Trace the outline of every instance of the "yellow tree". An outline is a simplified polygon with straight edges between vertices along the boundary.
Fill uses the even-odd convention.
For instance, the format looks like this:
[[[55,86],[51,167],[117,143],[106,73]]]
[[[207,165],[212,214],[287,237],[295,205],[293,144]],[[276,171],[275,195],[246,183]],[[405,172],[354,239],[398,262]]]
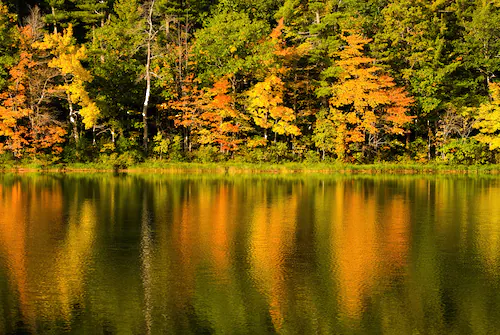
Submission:
[[[264,137],[267,141],[269,128],[275,133],[275,141],[277,134],[284,135],[300,135],[300,129],[293,124],[295,117],[295,112],[290,108],[284,106],[283,99],[284,83],[280,78],[273,74],[271,74],[262,82],[257,83],[253,88],[248,91],[248,110],[256,125],[264,129]]]
[[[490,150],[494,150],[500,148],[500,84],[496,83],[490,83],[489,87],[490,91],[490,101],[481,105],[478,109],[477,121],[474,125],[475,128],[479,129],[480,133],[474,137],[480,142],[488,144]]]
[[[74,43],[72,26],[71,25],[61,33],[46,34],[42,42],[37,42],[34,46],[42,50],[48,50],[53,56],[48,65],[50,67],[59,69],[64,80],[64,84],[58,87],[65,91],[69,106],[69,118],[73,128],[73,135],[76,142],[78,142],[77,114],[80,114],[86,129],[91,128],[96,122],[100,112],[97,106],[86,91],[85,84],[93,80],[92,76],[89,71],[84,68],[81,63],[87,56],[87,51],[85,46],[78,46]],[[76,110],[74,105],[79,105],[80,109]]]
[[[364,56],[364,46],[372,40],[367,39],[357,33],[341,36],[347,45],[333,55],[338,58],[337,64],[339,71],[338,79],[330,88],[330,113],[329,118],[336,126],[334,138],[335,152],[340,160],[344,158],[350,144],[355,143],[364,144],[363,148],[370,146],[377,149],[384,141],[383,134],[402,134],[404,125],[413,118],[407,114],[409,107],[413,102],[412,98],[408,96],[404,89],[396,87],[393,78],[384,73],[381,67],[375,65],[376,59]]]
[[[248,100],[248,111],[254,122],[257,126],[263,129],[264,140],[268,139],[268,128],[274,132],[274,141],[277,135],[300,135],[300,129],[295,125],[296,117],[295,111],[291,108],[287,107],[284,99],[287,89],[282,78],[291,70],[287,65],[293,62],[304,50],[293,47],[286,46],[286,42],[282,35],[285,29],[284,20],[280,19],[277,25],[266,40],[261,45],[262,49],[262,72],[267,73],[263,81],[257,83],[247,92]]]

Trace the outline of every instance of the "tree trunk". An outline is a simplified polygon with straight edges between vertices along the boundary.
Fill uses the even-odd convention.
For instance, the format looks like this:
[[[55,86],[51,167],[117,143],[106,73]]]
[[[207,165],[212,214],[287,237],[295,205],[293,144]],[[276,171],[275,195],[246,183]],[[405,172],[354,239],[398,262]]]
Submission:
[[[57,34],[57,27],[55,17],[55,9],[52,5],[51,10],[53,17],[53,21],[54,19],[53,25],[54,33]]]
[[[431,140],[432,132],[431,130],[429,121],[427,121],[428,133],[428,151],[427,155],[428,157],[428,161],[432,160],[431,159]]]
[[[147,19],[148,27],[149,25],[147,40],[147,54],[145,74],[146,86],[145,98],[144,101],[142,114],[143,118],[143,146],[145,151],[149,150],[148,149],[148,125],[147,121],[148,115],[147,116],[150,95],[151,85],[151,74],[150,70],[151,62],[151,47],[153,36],[154,35],[152,17],[154,5],[154,0],[151,2]]]
[[[178,91],[179,97],[182,97],[184,94],[183,83],[184,81],[182,67],[182,36],[180,19],[177,20],[178,25],[177,30],[178,56],[177,64],[178,80]]]
[[[75,140],[75,144],[76,142],[78,145],[79,139],[78,129],[77,125],[76,114],[74,110],[72,100],[71,102],[71,97],[68,92],[67,97],[67,98],[69,106],[69,119],[72,126],[73,136]]]

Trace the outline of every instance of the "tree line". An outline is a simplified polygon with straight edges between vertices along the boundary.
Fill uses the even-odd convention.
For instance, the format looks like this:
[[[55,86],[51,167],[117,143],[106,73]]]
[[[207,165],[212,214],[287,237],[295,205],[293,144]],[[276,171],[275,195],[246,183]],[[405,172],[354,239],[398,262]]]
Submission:
[[[500,85],[496,80],[500,65],[500,0],[365,0],[218,0],[56,0],[30,1],[0,0],[0,153],[3,160],[25,160],[40,159],[52,162],[124,161],[130,163],[152,158],[176,161],[215,161],[226,160],[259,162],[335,160],[364,163],[383,161],[422,162],[431,160],[464,164],[500,162]]]

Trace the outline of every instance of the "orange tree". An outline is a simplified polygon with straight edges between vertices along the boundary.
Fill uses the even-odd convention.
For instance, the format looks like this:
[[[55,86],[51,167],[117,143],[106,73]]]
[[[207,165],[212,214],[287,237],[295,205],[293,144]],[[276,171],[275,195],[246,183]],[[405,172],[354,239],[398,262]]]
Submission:
[[[321,124],[328,123],[333,126],[333,130],[329,127],[316,127],[314,136],[316,144],[320,149],[332,149],[338,159],[344,160],[351,151],[360,151],[364,155],[368,147],[377,150],[388,145],[388,135],[403,135],[404,125],[412,120],[412,116],[407,115],[409,108],[413,102],[404,89],[396,86],[393,79],[385,73],[381,67],[376,65],[376,59],[365,56],[364,48],[371,40],[363,37],[358,33],[344,34],[341,38],[346,42],[340,51],[335,52],[337,79],[334,83],[320,91],[320,95],[325,94],[329,95],[329,112],[322,116],[325,120],[319,120]],[[327,130],[330,134],[326,140],[321,133]]]
[[[55,85],[53,80],[57,76],[57,72],[49,67],[46,60],[47,55],[34,48],[33,44],[41,35],[37,28],[28,25],[19,29],[19,61],[9,70],[8,88],[0,93],[0,136],[4,138],[3,143],[0,144],[0,152],[10,152],[19,158],[29,155],[52,154],[56,157],[62,150],[60,144],[64,142],[65,130],[57,120],[57,113],[49,108],[50,99],[54,92]]]
[[[228,93],[230,89],[230,83],[225,77],[215,82],[211,88],[199,89],[194,82],[190,80],[186,86],[185,95],[178,100],[175,100],[160,106],[161,109],[170,108],[177,111],[174,117],[174,123],[176,127],[182,127],[185,132],[185,146],[190,152],[193,145],[197,146],[202,145],[217,145],[222,153],[225,153],[237,150],[241,140],[237,136],[241,130],[241,122],[245,117],[233,107],[234,105],[233,97]]]

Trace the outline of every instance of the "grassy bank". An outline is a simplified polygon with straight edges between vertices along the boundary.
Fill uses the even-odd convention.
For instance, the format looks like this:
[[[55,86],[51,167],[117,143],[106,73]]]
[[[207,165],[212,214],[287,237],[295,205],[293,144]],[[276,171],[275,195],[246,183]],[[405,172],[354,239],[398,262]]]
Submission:
[[[421,164],[384,163],[368,164],[322,163],[293,163],[289,162],[280,164],[262,163],[239,163],[235,162],[203,163],[168,162],[154,160],[137,164],[124,168],[102,163],[82,163],[46,165],[35,162],[22,165],[2,165],[0,169],[4,171],[33,172],[37,171],[56,172],[80,172],[84,171],[97,172],[111,172],[115,171],[135,173],[311,173],[400,173],[407,174],[430,173],[457,173],[462,174],[477,173],[500,174],[500,165],[469,165]]]

